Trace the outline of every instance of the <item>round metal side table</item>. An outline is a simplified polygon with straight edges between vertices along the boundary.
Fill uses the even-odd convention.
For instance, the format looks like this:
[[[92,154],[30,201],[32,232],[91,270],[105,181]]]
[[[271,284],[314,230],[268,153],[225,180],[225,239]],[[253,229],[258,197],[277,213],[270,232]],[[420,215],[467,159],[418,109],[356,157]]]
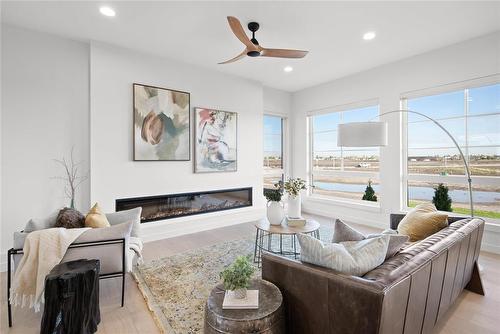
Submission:
[[[266,217],[255,224],[256,230],[254,257],[254,261],[260,268],[261,262],[261,257],[262,251],[264,251],[285,256],[292,256],[296,259],[301,254],[297,250],[297,234],[300,233],[308,234],[318,239],[320,238],[319,230],[320,224],[314,220],[308,218],[305,225],[295,227],[289,226],[284,222],[280,225],[270,225]],[[279,239],[279,244],[273,246],[273,237],[276,235]],[[288,239],[288,245],[284,245],[284,239]]]

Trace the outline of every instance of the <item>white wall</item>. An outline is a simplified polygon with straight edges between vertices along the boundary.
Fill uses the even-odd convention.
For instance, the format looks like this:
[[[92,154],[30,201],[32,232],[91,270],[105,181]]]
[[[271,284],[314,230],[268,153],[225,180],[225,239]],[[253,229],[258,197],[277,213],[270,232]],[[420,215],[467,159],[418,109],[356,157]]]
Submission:
[[[263,87],[263,104],[264,113],[270,114],[281,115],[287,117],[292,114],[292,93],[283,91],[273,88],[267,87]]]
[[[292,97],[294,133],[295,138],[301,138],[294,141],[293,171],[296,177],[308,178],[307,155],[307,131],[306,116],[308,112],[330,108],[336,106],[373,99],[378,100],[381,113],[399,108],[400,98],[403,93],[492,75],[500,73],[500,33],[495,33],[376,68],[294,93]],[[304,199],[304,209],[311,212],[339,217],[367,224],[388,227],[388,213],[400,211],[403,205],[402,190],[402,158],[400,114],[384,115],[389,127],[389,146],[381,148],[381,164],[380,168],[381,188],[381,198],[380,209],[366,206],[350,205],[328,201],[320,201],[309,198]],[[489,235],[484,238],[500,252]]]
[[[91,50],[91,200],[99,202],[107,212],[114,210],[115,199],[120,198],[241,187],[253,187],[254,206],[215,214],[180,218],[144,224],[142,228],[147,241],[256,219],[263,215],[264,204],[262,194],[262,130],[263,100],[262,86],[257,83],[169,60],[142,54],[93,42]],[[238,112],[238,171],[233,173],[194,174],[192,161],[165,162],[136,162],[132,160],[132,114],[132,86],[134,82],[191,92],[191,107],[205,107]],[[191,124],[193,132],[193,118]]]
[[[76,160],[83,161],[82,170],[89,171],[89,65],[88,61],[89,47],[85,44],[44,34],[2,25],[2,51],[2,117],[1,121],[2,145],[1,163],[2,167],[1,256],[1,262],[5,261],[5,251],[12,246],[12,235],[14,231],[22,230],[30,217],[43,217],[54,210],[69,203],[64,194],[62,182],[50,178],[63,175],[63,170],[52,160],[69,154],[74,146]],[[89,182],[83,184],[77,196],[76,207],[85,210],[89,207]]]

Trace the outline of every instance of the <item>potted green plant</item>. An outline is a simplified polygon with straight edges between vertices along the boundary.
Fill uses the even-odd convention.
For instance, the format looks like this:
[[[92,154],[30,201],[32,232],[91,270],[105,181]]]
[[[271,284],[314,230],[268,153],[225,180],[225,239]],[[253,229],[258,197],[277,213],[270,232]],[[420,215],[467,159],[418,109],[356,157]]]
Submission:
[[[233,291],[236,298],[242,299],[246,297],[248,287],[252,276],[255,270],[250,261],[248,257],[244,256],[238,256],[234,262],[220,273],[220,277],[223,281],[225,291],[226,290]]]
[[[284,210],[283,206],[281,202],[282,197],[282,193],[281,188],[275,185],[277,189],[265,189],[264,195],[267,200],[267,219],[271,225],[280,225],[284,217]]]
[[[283,186],[288,195],[288,216],[291,218],[301,218],[301,200],[300,191],[307,189],[306,183],[303,179],[299,178],[288,178],[287,182],[284,182]]]

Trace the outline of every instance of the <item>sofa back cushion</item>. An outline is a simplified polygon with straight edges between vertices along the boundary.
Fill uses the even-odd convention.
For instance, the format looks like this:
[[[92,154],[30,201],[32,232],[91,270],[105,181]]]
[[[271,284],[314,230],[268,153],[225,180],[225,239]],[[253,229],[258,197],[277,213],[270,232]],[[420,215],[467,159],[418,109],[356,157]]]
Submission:
[[[33,218],[29,220],[24,228],[23,232],[29,233],[30,232],[54,227],[56,224],[57,219],[59,212],[62,209],[56,209],[56,210],[46,217],[40,218]]]

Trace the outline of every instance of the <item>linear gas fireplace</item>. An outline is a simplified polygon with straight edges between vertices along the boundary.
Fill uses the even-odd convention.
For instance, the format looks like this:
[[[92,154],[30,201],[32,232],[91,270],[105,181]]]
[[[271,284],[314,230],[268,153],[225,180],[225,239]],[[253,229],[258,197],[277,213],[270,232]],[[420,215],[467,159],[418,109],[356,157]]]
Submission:
[[[252,206],[252,187],[244,188],[209,191],[154,196],[120,199],[116,199],[116,211],[126,210],[138,207],[142,207],[141,223],[162,220],[184,216],[199,214],[245,207]]]

